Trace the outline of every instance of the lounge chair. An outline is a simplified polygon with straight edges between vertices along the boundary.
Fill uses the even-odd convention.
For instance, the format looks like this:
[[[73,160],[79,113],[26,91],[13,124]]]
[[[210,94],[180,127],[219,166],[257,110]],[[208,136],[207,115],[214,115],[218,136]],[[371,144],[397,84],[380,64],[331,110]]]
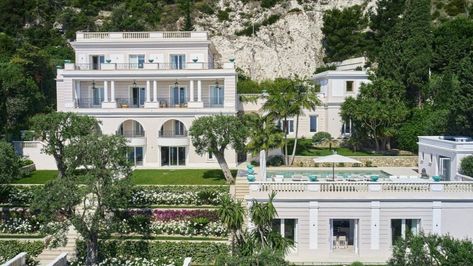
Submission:
[[[299,181],[303,181],[303,178],[305,178],[301,175],[293,175],[292,177],[292,181],[299,182]]]
[[[284,178],[284,176],[282,175],[275,175],[274,177],[273,175],[273,180],[276,182],[283,182]]]

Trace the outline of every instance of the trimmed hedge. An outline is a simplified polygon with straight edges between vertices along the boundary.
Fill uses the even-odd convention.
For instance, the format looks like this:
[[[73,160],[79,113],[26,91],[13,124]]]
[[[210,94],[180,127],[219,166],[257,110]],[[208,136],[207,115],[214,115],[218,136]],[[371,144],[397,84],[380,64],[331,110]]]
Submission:
[[[22,252],[27,252],[29,258],[38,256],[42,252],[44,248],[44,244],[43,244],[42,240],[34,241],[28,241],[6,240],[0,240],[0,264],[1,264],[14,257],[18,254]],[[28,259],[28,266],[32,263],[30,259]]]
[[[229,253],[229,249],[228,245],[224,243],[206,242],[190,242],[184,241],[180,242],[158,241],[153,241],[115,240],[99,240],[99,262],[109,258],[126,257],[135,258],[158,259],[167,259],[176,263],[176,265],[180,265],[186,257],[192,257],[193,263],[198,264],[210,265],[214,263],[216,257],[220,255],[224,255]],[[85,241],[77,241],[77,256],[79,263],[84,262],[86,253]]]

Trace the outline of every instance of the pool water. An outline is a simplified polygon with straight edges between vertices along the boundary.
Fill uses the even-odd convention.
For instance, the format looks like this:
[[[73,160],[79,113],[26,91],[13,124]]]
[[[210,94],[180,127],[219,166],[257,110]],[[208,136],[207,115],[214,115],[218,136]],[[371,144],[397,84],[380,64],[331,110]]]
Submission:
[[[270,179],[276,175],[283,175],[285,179],[291,179],[293,175],[301,175],[303,176],[316,175],[318,179],[332,179],[333,175],[332,170],[267,170],[267,178]],[[335,176],[338,176],[346,178],[361,176],[368,176],[375,175],[379,176],[379,179],[389,179],[389,174],[380,170],[372,170],[335,170]]]

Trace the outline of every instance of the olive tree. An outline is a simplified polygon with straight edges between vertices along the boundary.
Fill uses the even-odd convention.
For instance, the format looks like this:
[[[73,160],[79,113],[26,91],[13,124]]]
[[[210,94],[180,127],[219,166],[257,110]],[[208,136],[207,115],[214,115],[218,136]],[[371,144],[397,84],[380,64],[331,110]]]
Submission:
[[[131,181],[127,178],[131,173],[131,168],[126,155],[126,140],[120,136],[93,135],[81,136],[74,144],[68,144],[69,153],[79,159],[71,162],[66,160],[66,169],[69,169],[62,178],[57,178],[48,182],[35,198],[31,209],[38,209],[43,219],[52,222],[56,222],[54,227],[45,227],[44,230],[48,233],[52,233],[60,239],[64,239],[64,235],[57,232],[66,232],[70,223],[75,228],[84,240],[86,245],[86,252],[85,265],[98,265],[98,239],[110,235],[113,222],[113,211],[119,208],[126,208],[128,200],[131,195]],[[79,174],[71,169],[84,168]]]
[[[210,153],[214,155],[221,168],[228,183],[233,183],[234,179],[229,168],[224,155],[225,151],[230,147],[237,151],[245,149],[246,130],[243,122],[239,118],[235,116],[219,114],[220,115],[208,116],[204,116],[194,120],[189,132],[191,137],[192,143],[196,150],[197,154],[202,155],[200,156]]]
[[[32,129],[35,133],[37,138],[39,138],[46,143],[43,152],[54,157],[58,171],[59,177],[65,176],[69,166],[73,165],[73,163],[68,163],[68,161],[77,159],[73,157],[68,149],[75,146],[73,144],[77,143],[81,136],[85,136],[96,132],[99,124],[95,118],[88,116],[83,116],[70,112],[53,112],[55,113],[43,114],[39,114],[32,118]]]

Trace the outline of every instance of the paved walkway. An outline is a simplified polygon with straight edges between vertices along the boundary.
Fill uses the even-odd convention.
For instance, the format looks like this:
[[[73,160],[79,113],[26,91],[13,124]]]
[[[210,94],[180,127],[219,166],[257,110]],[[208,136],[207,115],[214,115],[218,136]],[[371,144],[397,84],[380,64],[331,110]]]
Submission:
[[[39,262],[39,266],[47,265],[53,261],[55,259],[62,253],[66,252],[68,253],[67,257],[69,261],[70,259],[75,258],[76,248],[76,241],[79,236],[77,232],[73,226],[71,225],[66,235],[67,239],[67,243],[66,246],[62,247],[62,246],[56,248],[50,249],[44,249],[42,253],[36,258]]]

